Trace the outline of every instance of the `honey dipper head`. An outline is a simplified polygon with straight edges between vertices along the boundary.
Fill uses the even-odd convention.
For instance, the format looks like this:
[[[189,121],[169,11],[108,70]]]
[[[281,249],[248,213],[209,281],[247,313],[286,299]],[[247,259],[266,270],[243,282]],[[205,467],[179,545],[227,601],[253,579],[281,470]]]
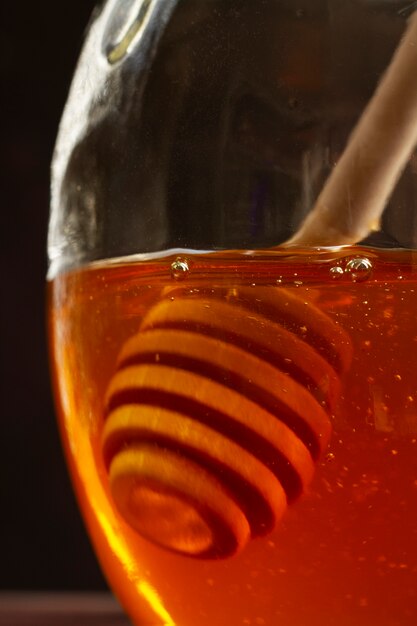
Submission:
[[[329,415],[333,409],[341,374],[347,366],[350,356],[349,337],[312,304],[307,305],[284,290],[262,288],[261,306],[251,291],[242,287],[233,301],[228,301],[222,289],[190,298],[184,290],[169,291],[149,310],[138,333],[129,339],[122,348],[115,373],[108,387],[106,417],[103,428],[103,453],[109,475],[110,489],[117,509],[125,521],[142,536],[159,546],[184,555],[201,558],[225,558],[241,551],[249,540],[273,532],[287,507],[305,491],[313,476],[315,463],[327,445],[331,431]]]
[[[117,507],[127,522],[143,536],[164,548],[193,557],[220,558],[235,554],[243,548],[250,536],[249,524],[243,514],[219,481],[195,464],[172,452],[147,444],[132,447],[119,454],[112,464],[110,472],[110,485]]]

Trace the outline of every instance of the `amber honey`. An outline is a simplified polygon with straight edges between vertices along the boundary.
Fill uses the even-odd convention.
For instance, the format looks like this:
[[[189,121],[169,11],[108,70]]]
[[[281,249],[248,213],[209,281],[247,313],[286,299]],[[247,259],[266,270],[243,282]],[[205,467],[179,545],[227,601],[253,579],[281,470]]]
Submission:
[[[333,253],[184,255],[147,261],[124,260],[97,264],[59,276],[50,285],[50,332],[60,424],[73,480],[89,532],[108,580],[138,626],[172,624],[179,626],[323,626],[411,626],[417,619],[417,259],[411,252],[345,248]],[[202,463],[193,498],[208,506],[210,476],[215,474],[213,490],[226,498],[216,514],[228,532],[231,528],[235,543],[227,543],[222,532],[211,534],[199,517],[192,545],[179,532],[171,539],[178,507],[147,496],[146,518],[138,524],[124,512],[118,481],[128,463],[121,456],[133,442],[133,465],[139,448],[150,466],[149,445],[179,463],[169,466],[167,482],[184,461],[184,489],[191,489],[186,470]],[[265,476],[255,484],[275,516],[269,524],[256,511],[257,503],[226,477],[228,471],[249,483],[255,473],[245,469],[254,456]],[[264,426],[274,408],[266,405],[270,396],[280,405],[280,433],[272,428],[269,444],[277,446],[277,458],[259,443],[250,443],[250,437],[268,439]],[[228,432],[219,422],[216,426],[220,444],[202,445],[212,415],[239,420],[240,428]],[[175,425],[192,411],[175,399],[181,392],[204,408],[187,428]],[[296,489],[279,457],[287,458],[293,446],[297,449],[286,464],[299,480]],[[154,385],[154,400],[144,399],[141,380]],[[276,312],[291,301],[297,309],[296,318]],[[240,462],[239,451],[229,443],[249,449],[248,461]],[[219,341],[228,346],[217,359],[214,347]],[[285,439],[287,429],[296,432],[294,444]],[[127,428],[122,411],[135,404],[135,414],[129,408]],[[233,467],[223,468],[222,449]],[[110,469],[117,454],[122,470]],[[168,390],[171,369],[179,369]],[[203,395],[203,378],[212,392]],[[294,425],[297,410],[302,426]],[[275,500],[282,484],[282,500]],[[136,512],[142,515],[143,497]]]

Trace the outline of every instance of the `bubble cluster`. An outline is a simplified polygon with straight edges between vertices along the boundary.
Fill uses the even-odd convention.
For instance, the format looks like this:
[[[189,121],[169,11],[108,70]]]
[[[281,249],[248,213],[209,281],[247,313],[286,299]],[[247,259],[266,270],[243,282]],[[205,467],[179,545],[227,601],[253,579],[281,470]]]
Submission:
[[[331,267],[329,270],[330,276],[334,279],[339,279],[345,277],[354,282],[361,282],[367,280],[372,275],[373,265],[370,259],[366,257],[360,257],[356,257],[345,259],[344,266],[340,263]]]

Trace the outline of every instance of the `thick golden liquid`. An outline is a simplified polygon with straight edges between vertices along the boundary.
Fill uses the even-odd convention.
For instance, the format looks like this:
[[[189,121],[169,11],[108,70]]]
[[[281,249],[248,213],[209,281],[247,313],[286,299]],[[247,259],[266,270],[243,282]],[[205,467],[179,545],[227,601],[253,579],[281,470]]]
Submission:
[[[278,254],[189,256],[189,272],[171,274],[172,257],[150,262],[105,263],[57,277],[50,285],[50,333],[60,425],[76,491],[92,539],[107,578],[137,625],[218,626],[409,626],[417,622],[417,258],[408,252],[379,252],[357,248],[340,250],[336,255],[324,254],[284,256]],[[328,448],[319,460],[312,483],[296,502],[289,506],[274,533],[251,541],[239,555],[221,560],[200,560],[174,554],[143,539],[123,521],[113,505],[102,455],[101,436],[105,395],[124,342],[138,332],[143,317],[159,300],[165,288],[176,285],[180,274],[182,288],[190,299],[206,289],[222,291],[250,285],[256,297],[257,287],[290,288],[300,299],[321,309],[349,334],[353,348],[353,363],[342,381],[341,397],[332,417],[332,436]],[[373,268],[357,276],[346,270],[351,257],[367,257]]]

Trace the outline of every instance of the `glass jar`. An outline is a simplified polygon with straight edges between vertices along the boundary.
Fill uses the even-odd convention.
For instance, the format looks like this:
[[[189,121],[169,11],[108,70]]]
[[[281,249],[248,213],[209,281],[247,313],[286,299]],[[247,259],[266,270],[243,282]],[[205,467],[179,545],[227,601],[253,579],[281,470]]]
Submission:
[[[59,420],[73,482],[89,532],[106,577],[136,625],[196,626],[285,625],[292,626],[411,626],[416,621],[417,413],[417,333],[415,317],[417,302],[417,3],[383,0],[107,0],[94,14],[62,119],[53,164],[49,252],[50,337]]]

